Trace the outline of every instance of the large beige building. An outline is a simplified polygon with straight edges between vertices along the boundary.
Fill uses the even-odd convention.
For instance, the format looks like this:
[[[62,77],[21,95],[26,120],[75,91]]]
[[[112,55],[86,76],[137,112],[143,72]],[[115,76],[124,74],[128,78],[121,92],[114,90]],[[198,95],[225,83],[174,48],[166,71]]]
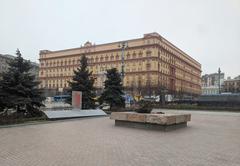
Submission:
[[[133,39],[124,41],[128,43],[128,47],[124,50],[124,86],[127,90],[131,90],[135,93],[149,93],[153,94],[157,92],[158,89],[166,89],[170,92],[180,92],[198,95],[201,93],[201,64],[168,41],[157,33],[150,33],[145,35],[141,38]],[[72,80],[73,73],[79,66],[79,61],[82,55],[86,55],[89,63],[89,69],[93,72],[93,76],[96,77],[95,87],[100,89],[103,88],[103,83],[105,79],[105,70],[112,68],[117,68],[121,73],[121,66],[122,62],[121,58],[122,50],[119,46],[122,42],[122,41],[96,45],[88,42],[87,42],[81,47],[56,51],[42,50],[40,52],[40,68],[39,77],[42,82],[41,84],[41,88],[54,89],[68,88],[68,81]]]

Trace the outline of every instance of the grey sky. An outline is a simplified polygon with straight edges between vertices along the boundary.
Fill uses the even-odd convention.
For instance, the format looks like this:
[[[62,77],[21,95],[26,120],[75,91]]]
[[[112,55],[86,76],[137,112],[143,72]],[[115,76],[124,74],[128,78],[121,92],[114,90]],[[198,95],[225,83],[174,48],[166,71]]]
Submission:
[[[141,37],[144,33],[157,32],[201,63],[202,65],[203,74],[208,73],[216,72],[219,66],[226,76],[236,76],[240,74],[240,1],[236,0],[168,0],[164,1],[160,0],[106,0],[98,1],[89,0],[85,1],[75,0],[0,0],[0,54],[14,54],[16,49],[19,48],[25,58],[38,62],[39,50],[43,49],[56,50],[77,47],[89,40],[97,44]]]

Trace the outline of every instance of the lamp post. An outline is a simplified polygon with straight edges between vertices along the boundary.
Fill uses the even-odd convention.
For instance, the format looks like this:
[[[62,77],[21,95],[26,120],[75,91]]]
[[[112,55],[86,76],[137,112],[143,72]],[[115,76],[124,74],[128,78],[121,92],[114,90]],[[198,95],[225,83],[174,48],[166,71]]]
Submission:
[[[122,51],[121,56],[121,76],[122,82],[123,84],[124,74],[124,52],[127,47],[128,49],[128,42],[124,41],[120,43],[119,42],[119,46],[121,49],[121,53]]]
[[[127,47],[128,49],[128,42],[124,41],[120,43],[119,43],[118,47],[122,48],[121,49],[121,75],[122,85],[124,85],[124,52]],[[128,100],[125,99],[125,105],[128,106],[129,106],[130,102],[129,104]],[[125,94],[125,98],[126,98],[126,94],[124,93]]]
[[[221,88],[221,81],[220,83],[221,77],[221,73],[220,66],[218,70],[219,83],[219,94],[221,94],[221,90],[220,92]]]

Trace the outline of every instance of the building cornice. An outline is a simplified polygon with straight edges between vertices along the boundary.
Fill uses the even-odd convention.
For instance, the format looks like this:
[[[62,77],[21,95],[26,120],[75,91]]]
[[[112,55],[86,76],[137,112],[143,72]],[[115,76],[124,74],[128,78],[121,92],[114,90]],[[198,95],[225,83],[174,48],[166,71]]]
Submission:
[[[99,47],[116,44],[118,44],[125,41],[129,42],[140,41],[151,39],[156,39],[170,47],[172,49],[180,54],[189,60],[197,64],[195,65],[200,65],[201,67],[201,64],[193,58],[183,51],[173,44],[163,37],[158,34],[158,36],[154,35],[152,37],[150,32],[149,34],[145,34],[146,37],[133,39],[128,40],[124,40],[115,42],[101,44],[88,46],[82,47],[73,48],[61,50],[54,51],[44,50],[40,51],[40,55],[54,54],[55,53],[71,51],[78,50],[95,49],[93,48]],[[105,50],[101,51],[103,52],[107,52],[109,50],[107,49]],[[119,49],[114,49],[110,51],[116,50],[120,50],[120,47]],[[140,47],[146,46],[144,45],[140,45]],[[156,44],[159,45],[161,44]],[[90,52],[93,53],[95,52]],[[82,53],[85,54],[87,53]],[[156,32],[155,34],[157,34]],[[41,57],[40,59],[42,59]]]

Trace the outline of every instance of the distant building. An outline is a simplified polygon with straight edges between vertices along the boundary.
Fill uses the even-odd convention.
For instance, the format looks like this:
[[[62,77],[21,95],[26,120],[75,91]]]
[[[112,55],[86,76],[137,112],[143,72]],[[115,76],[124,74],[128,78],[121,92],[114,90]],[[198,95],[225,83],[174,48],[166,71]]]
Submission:
[[[31,62],[32,68],[30,71],[30,72],[33,76],[34,74],[37,80],[39,77],[39,64],[35,62]]]
[[[202,95],[206,95],[219,94],[219,75],[218,73],[215,73],[211,74],[206,74],[202,76]],[[224,73],[220,73],[220,90],[221,92],[223,87],[224,81]]]
[[[234,78],[235,79],[240,79],[240,75]]]
[[[7,72],[9,67],[8,63],[14,59],[15,57],[16,56],[6,54],[4,55],[0,54],[0,78],[2,78],[2,74],[5,72]],[[31,62],[32,68],[30,71],[30,73],[36,76],[36,78],[38,78],[39,72],[39,64],[34,62]]]
[[[230,79],[230,78],[224,81],[224,92],[239,93],[240,93],[240,74],[239,76],[234,78],[235,79]]]

